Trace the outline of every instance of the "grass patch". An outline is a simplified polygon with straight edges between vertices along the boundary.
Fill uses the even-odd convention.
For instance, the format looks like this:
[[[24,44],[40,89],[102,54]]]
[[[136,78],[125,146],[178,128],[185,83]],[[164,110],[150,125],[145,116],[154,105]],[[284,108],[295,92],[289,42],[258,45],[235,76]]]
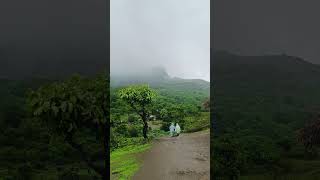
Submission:
[[[131,178],[138,169],[139,169],[140,165],[136,156],[136,154],[141,153],[147,150],[152,146],[149,142],[148,144],[140,145],[133,145],[118,149],[112,152],[110,156],[110,169],[113,178],[120,180],[126,180]]]

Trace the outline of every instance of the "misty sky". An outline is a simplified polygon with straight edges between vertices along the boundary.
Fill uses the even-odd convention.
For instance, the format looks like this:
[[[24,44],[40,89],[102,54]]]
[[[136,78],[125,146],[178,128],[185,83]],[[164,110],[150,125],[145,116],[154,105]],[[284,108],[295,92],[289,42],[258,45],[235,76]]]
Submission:
[[[140,71],[151,68],[154,66],[162,66],[166,68],[170,76],[174,76],[184,78],[197,78],[204,79],[209,81],[210,77],[210,0],[111,0],[110,15],[111,13],[110,24],[111,38],[110,43],[111,47],[110,51],[111,55],[110,64],[110,69],[111,73],[120,73]]]
[[[19,78],[33,76],[55,76],[66,75],[75,73],[86,74],[92,74],[99,73],[108,68],[107,51],[107,35],[108,31],[107,22],[107,8],[105,0],[7,0],[0,0],[0,77]]]
[[[214,16],[214,35],[214,48],[220,50],[227,50],[238,53],[248,55],[278,54],[283,53],[288,55],[301,57],[311,62],[320,64],[320,25],[319,21],[320,13],[319,9],[320,5],[320,1],[310,0],[309,1],[295,0],[215,0],[213,12]]]

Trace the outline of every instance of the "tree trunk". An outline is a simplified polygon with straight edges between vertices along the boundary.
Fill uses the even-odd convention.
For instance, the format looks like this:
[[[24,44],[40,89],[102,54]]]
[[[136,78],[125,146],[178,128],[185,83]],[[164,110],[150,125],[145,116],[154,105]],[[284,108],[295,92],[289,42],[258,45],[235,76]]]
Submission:
[[[148,128],[147,118],[144,118],[143,121],[144,124],[143,129],[143,133],[144,139],[147,139],[148,138],[147,134]]]

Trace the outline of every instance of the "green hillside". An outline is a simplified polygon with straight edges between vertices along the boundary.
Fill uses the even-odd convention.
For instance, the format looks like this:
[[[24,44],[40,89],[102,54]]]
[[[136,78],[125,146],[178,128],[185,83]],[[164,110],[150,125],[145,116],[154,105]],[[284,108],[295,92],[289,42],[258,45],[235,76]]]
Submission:
[[[304,148],[297,140],[297,130],[304,127],[305,123],[311,120],[314,112],[320,104],[320,66],[309,63],[299,58],[284,55],[264,56],[239,56],[225,52],[215,52],[213,58],[213,66],[215,109],[217,116],[215,131],[216,141],[213,139],[217,156],[221,155],[223,148],[230,148],[235,145],[239,148],[234,152],[235,160],[234,164],[229,166],[236,167],[237,171],[231,168],[229,172],[221,170],[222,167],[216,167],[215,171],[217,175],[224,176],[229,173],[234,174],[240,173],[241,177],[247,175],[245,179],[250,179],[263,178],[265,174],[271,174],[275,176],[282,176],[287,175],[291,177],[292,173],[297,173],[301,175],[313,172],[319,177],[319,173],[314,172],[316,167],[308,166],[310,162],[305,159]],[[224,161],[220,159],[213,159],[217,161]],[[319,159],[315,155],[313,159]],[[314,161],[314,163],[320,163],[320,161]],[[306,179],[311,177],[306,175]]]
[[[62,137],[56,136],[52,136],[46,127],[36,119],[31,117],[29,107],[27,104],[27,92],[32,89],[35,90],[48,84],[52,84],[55,80],[37,79],[14,80],[0,79],[0,145],[0,179],[52,179],[78,177],[82,179],[94,179],[97,175],[92,169],[88,168],[78,152],[65,142]],[[172,120],[181,122],[181,125],[184,131],[197,131],[209,127],[209,114],[202,106],[203,102],[209,95],[209,83],[202,80],[188,80],[168,77],[164,72],[158,71],[156,75],[150,76],[144,75],[137,79],[132,78],[130,83],[122,83],[121,86],[113,86],[111,89],[111,122],[112,126],[110,139],[112,151],[117,153],[116,149],[125,149],[130,145],[138,149],[149,145],[143,140],[141,130],[141,125],[139,117],[123,102],[119,100],[115,93],[117,90],[130,84],[134,84],[133,81],[139,83],[149,84],[152,89],[156,91],[158,95],[156,101],[152,106],[152,112],[158,119],[150,124],[151,130],[148,134],[151,139],[165,134],[162,128],[166,127],[167,123]],[[92,156],[96,163],[101,163],[103,153],[96,140],[96,133],[89,129],[93,127],[89,127],[84,131],[76,135],[78,140],[85,145],[86,149]],[[61,85],[68,80],[59,80]],[[124,168],[121,165],[118,169]],[[153,81],[144,81],[147,79]],[[130,169],[125,169],[129,172]]]
[[[135,74],[113,75],[111,73],[111,88],[119,88],[135,84],[149,84],[151,88],[155,89],[162,95],[171,97],[176,98],[177,102],[184,102],[191,101],[194,103],[201,103],[206,98],[210,96],[210,83],[204,80],[198,79],[191,79],[173,78],[168,75],[164,68],[152,68],[149,72],[143,72]]]

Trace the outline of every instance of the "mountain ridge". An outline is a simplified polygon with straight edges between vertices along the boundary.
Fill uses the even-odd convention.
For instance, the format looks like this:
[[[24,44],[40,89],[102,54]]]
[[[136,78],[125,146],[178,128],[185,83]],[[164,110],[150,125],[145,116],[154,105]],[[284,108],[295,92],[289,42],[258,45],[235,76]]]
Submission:
[[[151,85],[155,85],[161,83],[180,83],[182,82],[187,83],[191,83],[210,84],[210,82],[200,79],[188,79],[177,77],[171,77],[163,67],[154,67],[150,69],[151,70],[135,73],[129,73],[120,75],[118,74],[112,74],[110,75],[111,83],[112,86],[122,86],[122,85],[147,83]]]

